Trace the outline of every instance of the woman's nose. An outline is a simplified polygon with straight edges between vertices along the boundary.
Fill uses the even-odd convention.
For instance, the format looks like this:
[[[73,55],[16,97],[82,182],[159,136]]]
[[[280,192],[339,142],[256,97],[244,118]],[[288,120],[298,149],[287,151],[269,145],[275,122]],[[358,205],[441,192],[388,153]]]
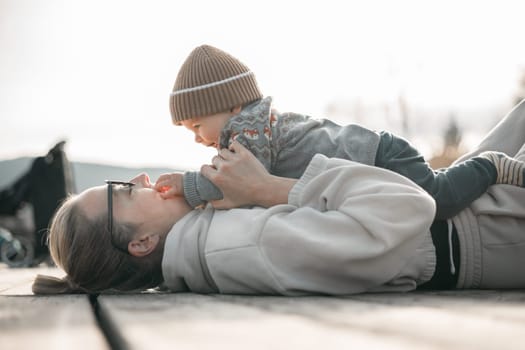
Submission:
[[[202,139],[203,140],[198,134],[195,134],[195,142],[198,143],[202,143]]]
[[[146,173],[141,173],[129,181],[133,183],[136,185],[143,187],[151,187],[151,183],[149,177]]]

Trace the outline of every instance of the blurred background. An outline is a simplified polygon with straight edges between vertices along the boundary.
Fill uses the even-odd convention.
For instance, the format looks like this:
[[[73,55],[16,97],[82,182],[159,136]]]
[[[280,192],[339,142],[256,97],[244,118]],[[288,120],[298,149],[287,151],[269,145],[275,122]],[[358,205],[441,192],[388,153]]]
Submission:
[[[277,110],[305,113],[318,118],[330,118],[342,123],[359,123],[374,129],[387,129],[410,139],[430,159],[437,157],[451,159],[470,148],[525,95],[525,46],[523,42],[523,23],[525,2],[517,0],[471,1],[448,0],[432,1],[385,0],[347,1],[323,0],[244,2],[224,0],[183,1],[167,0],[0,0],[0,160],[42,155],[59,140],[67,140],[66,151],[70,160],[127,167],[163,167],[194,170],[210,159],[215,152],[194,143],[192,134],[171,124],[168,97],[180,65],[194,47],[206,43],[227,51],[248,65],[255,73],[263,93],[273,96]]]

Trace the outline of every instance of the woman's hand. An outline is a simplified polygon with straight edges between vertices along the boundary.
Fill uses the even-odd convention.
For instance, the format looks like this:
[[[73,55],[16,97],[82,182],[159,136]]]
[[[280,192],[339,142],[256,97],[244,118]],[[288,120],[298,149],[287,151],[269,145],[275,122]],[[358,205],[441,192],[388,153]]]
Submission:
[[[278,204],[287,203],[289,192],[297,180],[279,177],[271,175],[252,153],[235,140],[231,145],[229,149],[222,149],[212,160],[212,165],[204,165],[201,169],[201,174],[205,176],[221,190],[223,194],[223,199],[210,202],[214,208],[221,209],[227,209],[250,205],[257,205],[265,207],[269,207]]]

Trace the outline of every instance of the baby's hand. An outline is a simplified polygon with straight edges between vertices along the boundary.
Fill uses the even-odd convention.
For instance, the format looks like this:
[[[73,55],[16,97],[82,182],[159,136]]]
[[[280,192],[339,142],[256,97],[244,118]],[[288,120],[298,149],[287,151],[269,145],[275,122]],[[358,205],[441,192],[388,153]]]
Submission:
[[[169,173],[167,174],[162,174],[157,180],[154,187],[160,193],[162,198],[171,198],[177,196],[183,196],[183,173]]]

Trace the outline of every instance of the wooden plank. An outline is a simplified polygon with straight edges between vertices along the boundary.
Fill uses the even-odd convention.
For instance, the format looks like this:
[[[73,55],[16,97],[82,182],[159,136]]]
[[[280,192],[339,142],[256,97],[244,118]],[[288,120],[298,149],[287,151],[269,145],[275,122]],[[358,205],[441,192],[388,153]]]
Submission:
[[[294,299],[283,299],[269,303],[264,299],[241,299],[232,296],[233,301],[237,303],[243,302],[266,309],[303,315],[339,327],[365,330],[388,342],[393,338],[409,339],[415,348],[427,348],[431,347],[441,349],[459,348],[464,349],[525,349],[525,340],[522,335],[525,331],[525,291],[445,291],[390,294],[366,294],[344,298]]]
[[[337,327],[296,315],[270,311],[229,300],[224,300],[216,297],[191,294],[152,294],[121,296],[100,296],[99,302],[109,313],[132,349],[154,348],[159,349],[244,349],[324,349],[363,348],[368,347],[379,348],[383,341],[361,331]],[[409,349],[404,341],[391,342],[390,349]],[[267,298],[267,302],[271,302],[274,298]]]
[[[104,337],[97,327],[90,305],[86,296],[82,295],[70,295],[66,296],[41,297],[29,296],[0,296],[0,348],[9,350],[18,349],[107,349],[108,347]]]
[[[37,273],[59,276],[63,274],[59,270],[51,268],[39,268],[15,269],[0,267],[0,349],[68,349],[109,349],[107,343],[96,322],[89,299],[86,295],[34,296],[31,291],[31,285]]]
[[[120,346],[132,348],[223,349],[261,349],[276,348],[297,349],[342,348],[411,349],[525,349],[525,291],[474,291],[455,291],[382,294],[366,294],[341,298],[329,297],[270,297],[153,293],[114,295],[103,295],[98,298],[100,314],[105,317],[105,327]],[[108,347],[96,323],[89,301],[86,296],[35,297],[31,295],[30,286],[37,273],[61,276],[61,270],[49,268],[25,269],[0,269],[0,349],[48,348],[102,348]]]
[[[467,291],[461,292],[390,294],[375,294],[343,298],[323,297],[288,298],[284,297],[211,296],[189,294],[145,294],[120,296],[108,295],[99,297],[99,301],[131,348],[182,349],[260,349],[277,348],[296,349],[343,348],[410,349],[525,349],[525,342],[522,338],[525,331],[525,292]]]

